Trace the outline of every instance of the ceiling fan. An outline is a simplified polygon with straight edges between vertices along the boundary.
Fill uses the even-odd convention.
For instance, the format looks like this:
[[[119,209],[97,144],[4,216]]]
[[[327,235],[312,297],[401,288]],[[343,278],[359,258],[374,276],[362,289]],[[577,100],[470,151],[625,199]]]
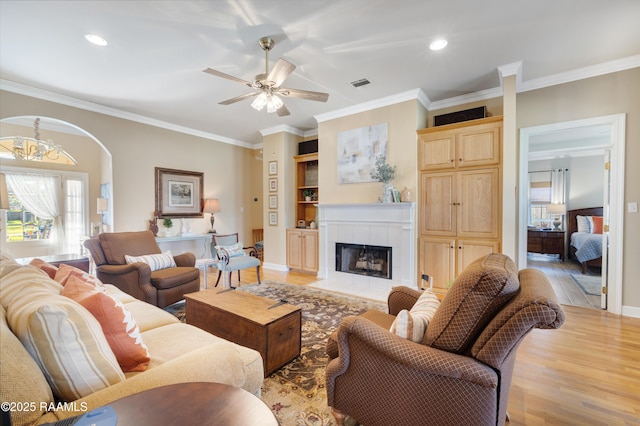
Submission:
[[[275,41],[269,37],[264,37],[259,40],[259,45],[265,52],[266,59],[265,69],[265,73],[256,75],[253,81],[244,80],[210,68],[204,70],[205,73],[235,81],[257,90],[255,92],[242,95],[220,102],[221,105],[229,105],[249,98],[256,97],[251,106],[260,112],[266,105],[268,113],[277,112],[278,116],[286,116],[291,114],[280,97],[291,97],[322,102],[326,102],[329,95],[326,93],[280,87],[288,77],[294,70],[296,66],[281,58],[276,63],[272,70],[269,73],[269,51],[275,46]]]

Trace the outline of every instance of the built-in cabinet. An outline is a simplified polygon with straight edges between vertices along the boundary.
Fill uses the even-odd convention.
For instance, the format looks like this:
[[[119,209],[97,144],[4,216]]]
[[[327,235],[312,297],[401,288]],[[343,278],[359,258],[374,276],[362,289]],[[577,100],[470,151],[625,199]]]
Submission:
[[[318,243],[319,241],[317,229],[292,229],[287,229],[287,265],[290,270],[294,270],[299,272],[310,273],[314,274],[318,272]]]
[[[319,198],[318,171],[318,153],[294,156],[295,168],[295,217],[297,228],[287,229],[287,265],[290,270],[315,274],[318,270],[318,250],[319,238],[317,229],[311,229],[312,223],[315,227],[316,217],[316,208]]]
[[[487,254],[500,251],[501,197],[501,151],[502,117],[490,118],[419,130],[418,134],[420,178],[419,185],[419,278],[425,273],[433,278],[434,291],[445,292],[458,274],[472,261]]]

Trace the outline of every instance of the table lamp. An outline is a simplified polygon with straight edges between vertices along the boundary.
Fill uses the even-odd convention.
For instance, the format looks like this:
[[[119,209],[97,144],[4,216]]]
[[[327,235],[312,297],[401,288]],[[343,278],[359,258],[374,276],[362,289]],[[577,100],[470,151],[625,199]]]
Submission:
[[[218,199],[206,199],[204,204],[203,213],[210,213],[211,215],[210,219],[211,227],[208,233],[216,233],[216,230],[214,228],[215,217],[214,216],[215,213],[221,212],[219,201]]]
[[[566,214],[566,208],[565,204],[551,204],[547,206],[547,213],[551,215],[555,215],[553,222],[554,228],[555,230],[559,230],[562,223],[560,216]]]
[[[101,222],[100,226],[101,232],[104,232],[104,215],[108,210],[108,199],[106,198],[97,198],[97,212],[101,217]]]

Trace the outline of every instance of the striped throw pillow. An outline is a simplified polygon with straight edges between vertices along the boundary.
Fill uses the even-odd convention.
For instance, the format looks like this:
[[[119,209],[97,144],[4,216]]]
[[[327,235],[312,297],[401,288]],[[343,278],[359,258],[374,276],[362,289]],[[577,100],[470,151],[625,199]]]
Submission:
[[[410,311],[406,310],[401,310],[396,317],[389,331],[399,336],[417,343],[422,341],[426,330],[429,323],[433,317],[441,302],[433,291],[427,289],[418,299]]]
[[[12,329],[39,366],[56,396],[63,401],[70,401],[78,399],[120,382],[125,378],[97,320],[84,308],[72,300],[57,295],[49,298],[39,298],[16,309],[12,306],[8,312],[8,321]]]
[[[175,261],[170,251],[166,251],[165,253],[158,254],[154,254],[139,256],[133,256],[125,255],[125,260],[127,264],[139,262],[145,263],[149,265],[152,272],[153,271],[174,267],[176,267]]]

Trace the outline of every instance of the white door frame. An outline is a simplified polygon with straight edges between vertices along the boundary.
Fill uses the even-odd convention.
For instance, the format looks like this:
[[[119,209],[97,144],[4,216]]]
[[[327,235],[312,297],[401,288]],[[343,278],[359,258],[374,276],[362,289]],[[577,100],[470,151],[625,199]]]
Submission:
[[[626,114],[616,114],[607,116],[530,127],[520,129],[519,206],[518,249],[519,269],[525,268],[527,264],[527,226],[528,221],[527,210],[527,189],[529,141],[533,135],[588,126],[601,125],[610,125],[611,172],[610,205],[610,240],[608,279],[608,311],[618,315],[622,314],[622,277],[624,221],[624,180],[625,128]]]

